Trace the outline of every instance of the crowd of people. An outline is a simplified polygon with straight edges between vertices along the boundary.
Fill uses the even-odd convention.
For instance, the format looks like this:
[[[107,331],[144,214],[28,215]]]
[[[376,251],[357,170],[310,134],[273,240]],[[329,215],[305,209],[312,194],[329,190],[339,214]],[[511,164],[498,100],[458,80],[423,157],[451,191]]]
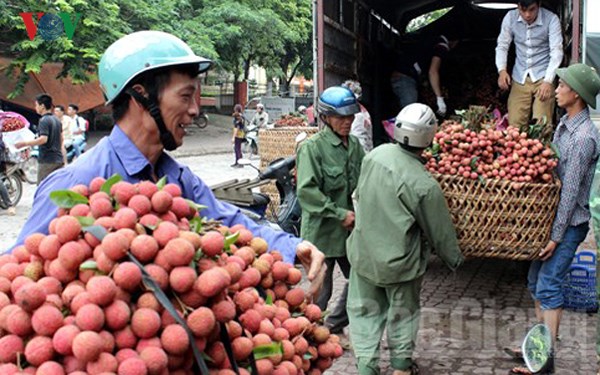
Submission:
[[[359,102],[363,90],[355,80],[323,90],[313,111],[321,130],[300,146],[297,155],[297,194],[302,210],[301,238],[254,223],[233,206],[216,199],[208,186],[187,167],[166,153],[182,145],[186,127],[198,113],[196,77],[212,67],[212,62],[195,54],[187,44],[170,34],[146,30],[121,37],[105,51],[98,66],[99,78],[108,104],[112,105],[115,124],[111,133],[65,169],[64,144],[68,141],[75,145],[82,137],[76,116],[77,106],[70,105],[65,116],[63,107],[54,106],[48,94],[36,97],[36,110],[41,116],[38,139],[15,146],[40,146],[40,171],[32,211],[14,246],[21,244],[30,233],[45,232],[56,211],[48,193],[117,173],[129,182],[164,178],[180,186],[184,197],[206,206],[202,216],[218,219],[228,226],[240,223],[281,251],[287,263],[299,259],[306,268],[311,285],[309,294],[324,311],[327,307],[333,291],[333,272],[337,263],[347,281],[339,300],[324,322],[332,332],[340,334],[343,347],[353,349],[360,375],[378,375],[382,334],[387,331],[393,375],[419,374],[419,369],[413,357],[419,324],[421,286],[430,256],[434,251],[451,270],[456,270],[463,261],[451,217],[440,186],[425,169],[420,156],[429,147],[447,110],[441,89],[440,64],[458,41],[441,35],[430,51],[398,62],[390,81],[401,107],[393,123],[392,142],[374,148],[371,119],[366,107]],[[586,64],[576,64],[561,68],[562,42],[555,15],[540,7],[540,0],[519,0],[517,9],[507,12],[499,35],[496,60],[499,88],[511,90],[508,105],[510,125],[523,126],[533,117],[551,119],[555,103],[567,113],[559,119],[553,139],[561,155],[558,168],[562,189],[550,240],[531,265],[527,284],[535,303],[538,320],[550,327],[555,351],[563,303],[561,288],[574,253],[588,231],[590,187],[600,152],[600,134],[591,121],[588,106],[595,108],[600,86],[598,74]],[[235,106],[233,116],[234,167],[238,168],[245,128],[242,106]],[[437,98],[435,110],[416,101],[417,82],[425,71]],[[507,52],[514,41],[517,58],[511,75],[507,72]],[[268,122],[268,115],[260,104],[252,122],[261,127]],[[554,373],[554,351],[543,373]],[[531,374],[527,367],[514,367],[510,374]],[[160,65],[141,63],[161,55]]]
[[[40,116],[38,124],[30,128],[36,131],[36,138],[32,140],[15,142],[12,146],[16,149],[21,149],[27,147],[38,147],[38,162],[37,181],[38,185],[46,177],[55,170],[67,164],[68,151],[73,153],[73,160],[80,156],[84,150],[87,127],[87,121],[78,114],[79,107],[75,104],[69,104],[68,109],[65,114],[65,108],[61,105],[54,105],[51,95],[42,93],[36,96],[34,104],[36,113]],[[7,156],[8,148],[2,138],[0,128],[0,173],[6,173],[6,163],[11,162]],[[0,184],[0,195],[3,205],[8,206],[7,215],[16,215],[16,209],[10,200],[8,192],[4,185]]]

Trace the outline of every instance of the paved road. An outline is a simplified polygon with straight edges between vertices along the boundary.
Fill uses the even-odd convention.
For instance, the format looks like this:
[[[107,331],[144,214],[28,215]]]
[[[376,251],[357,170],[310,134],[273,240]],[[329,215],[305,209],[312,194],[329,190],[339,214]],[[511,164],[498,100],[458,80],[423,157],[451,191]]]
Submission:
[[[513,364],[502,352],[502,347],[518,345],[527,328],[536,323],[532,302],[524,286],[527,264],[520,262],[484,259],[469,260],[453,275],[438,260],[433,258],[423,283],[421,324],[415,356],[424,375],[453,374],[505,374]],[[257,173],[251,168],[231,169],[232,156],[228,126],[225,118],[223,127],[217,126],[195,131],[186,141],[185,145],[176,152],[182,162],[188,165],[210,185],[233,178],[252,177]],[[558,352],[557,374],[576,375],[595,375],[596,365],[595,342],[596,316],[566,311],[564,315],[560,334],[561,340]],[[26,185],[24,197],[17,209],[18,215],[12,218],[0,210],[0,249],[7,247],[15,238],[31,208],[34,186]],[[326,374],[347,375],[358,374],[351,352],[347,352]],[[384,352],[382,356],[382,373],[391,374],[388,355]],[[335,282],[335,296],[343,287],[343,277],[337,272]],[[213,152],[228,152],[219,154]]]

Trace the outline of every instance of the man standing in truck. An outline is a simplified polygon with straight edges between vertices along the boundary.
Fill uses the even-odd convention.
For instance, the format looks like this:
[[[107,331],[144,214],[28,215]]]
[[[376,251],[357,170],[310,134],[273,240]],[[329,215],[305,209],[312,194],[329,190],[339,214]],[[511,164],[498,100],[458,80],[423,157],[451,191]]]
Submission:
[[[394,93],[399,101],[400,106],[400,110],[410,104],[418,102],[418,86],[424,74],[426,73],[432,89],[436,96],[436,103],[437,107],[436,114],[442,117],[446,115],[447,108],[442,91],[441,78],[440,73],[442,62],[445,58],[450,50],[454,48],[458,43],[458,35],[445,34],[437,37],[431,47],[427,49],[419,48],[410,52],[405,51],[398,53],[394,61],[394,66],[390,81]]]
[[[541,0],[517,0],[518,8],[508,12],[504,18],[497,41],[496,54],[496,66],[499,74],[498,85],[502,90],[510,90],[508,101],[508,108],[509,124],[526,132],[531,120],[540,123],[545,123],[551,126],[555,102],[553,97],[554,87],[553,82],[556,75],[556,69],[560,66],[563,56],[563,40],[560,22],[557,15],[548,10],[541,7]],[[510,45],[514,41],[516,51],[516,58],[511,77],[507,70],[507,58]]]

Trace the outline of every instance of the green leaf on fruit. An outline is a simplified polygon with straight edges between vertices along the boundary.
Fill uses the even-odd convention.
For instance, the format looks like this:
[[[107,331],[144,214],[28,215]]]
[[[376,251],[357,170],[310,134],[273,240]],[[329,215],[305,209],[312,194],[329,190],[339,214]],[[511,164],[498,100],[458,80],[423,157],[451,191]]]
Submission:
[[[273,299],[271,294],[268,294],[266,298],[265,303],[267,305],[273,305]]]
[[[193,209],[194,209],[199,212],[200,211],[203,209],[207,208],[207,206],[201,205],[189,199],[186,199],[187,202],[189,206]]]
[[[224,249],[229,250],[230,246],[236,242],[239,236],[239,232],[237,232],[226,237],[224,243]]]
[[[311,360],[313,357],[313,355],[308,352],[307,352],[303,355],[303,359],[307,360]]]
[[[190,230],[196,233],[200,233],[202,229],[203,225],[202,219],[199,217],[195,217],[189,221],[190,226]]]
[[[86,227],[91,226],[94,224],[95,220],[93,217],[83,216],[76,216],[77,220],[78,220],[82,227]]]
[[[283,350],[282,345],[279,341],[275,343],[256,346],[253,350],[254,356],[256,360],[258,360],[278,355],[283,354]]]
[[[118,174],[114,174],[103,183],[100,189],[100,191],[104,192],[109,195],[112,187],[114,185],[118,182],[122,181],[122,177]]]
[[[204,352],[201,352],[202,358],[207,361],[209,361],[213,363],[216,363],[211,357]]]
[[[89,203],[88,199],[84,196],[78,193],[74,192],[70,190],[58,190],[50,193],[50,198],[53,203],[59,207],[69,209],[73,207],[78,204],[87,204]]]
[[[94,237],[100,241],[106,236],[108,232],[107,231],[103,226],[97,225],[91,225],[93,226],[84,227],[83,230],[85,232],[91,233]]]
[[[484,177],[480,175],[478,177],[478,181],[483,185],[487,184],[486,183],[486,181]]]
[[[437,143],[436,143],[432,146],[431,151],[431,152],[433,156],[437,156],[441,148],[441,146]]]
[[[163,176],[163,177],[159,179],[159,180],[156,184],[158,190],[162,190],[165,185],[166,185],[167,181],[167,176]]]
[[[81,270],[98,270],[98,266],[95,260],[89,260],[82,263],[79,268]]]
[[[476,156],[472,158],[470,162],[470,166],[473,171],[477,169],[476,163],[479,159],[480,158]]]

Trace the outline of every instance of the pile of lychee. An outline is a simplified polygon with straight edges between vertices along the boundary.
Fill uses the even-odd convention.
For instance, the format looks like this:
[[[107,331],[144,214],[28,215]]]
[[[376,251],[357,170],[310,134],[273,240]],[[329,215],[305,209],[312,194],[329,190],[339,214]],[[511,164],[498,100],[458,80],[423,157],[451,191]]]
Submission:
[[[484,129],[478,132],[469,129],[457,122],[447,120],[442,124],[441,129],[435,136],[431,147],[422,155],[427,160],[426,167],[429,171],[441,174],[459,176],[471,179],[500,179],[520,183],[550,183],[553,179],[553,171],[557,165],[557,156],[551,147],[543,144],[540,140],[529,138],[527,133],[521,132],[516,128],[510,126],[505,130]]]
[[[343,351],[338,338],[321,325],[323,314],[319,307],[308,302],[303,288],[295,287],[302,279],[302,271],[283,261],[282,255],[240,224],[227,228],[201,218],[196,204],[183,198],[179,185],[144,181],[135,184],[111,179],[95,178],[89,186],[78,185],[68,190],[53,193],[52,198],[60,206],[57,217],[49,223],[49,234],[33,233],[10,254],[0,255],[0,374],[7,375],[24,373],[41,375],[84,374],[152,375],[157,374],[202,374],[191,346],[198,348],[211,374],[250,374],[322,374]],[[150,276],[154,286],[161,289],[188,327],[181,326],[158,299],[156,292],[143,276]]]

